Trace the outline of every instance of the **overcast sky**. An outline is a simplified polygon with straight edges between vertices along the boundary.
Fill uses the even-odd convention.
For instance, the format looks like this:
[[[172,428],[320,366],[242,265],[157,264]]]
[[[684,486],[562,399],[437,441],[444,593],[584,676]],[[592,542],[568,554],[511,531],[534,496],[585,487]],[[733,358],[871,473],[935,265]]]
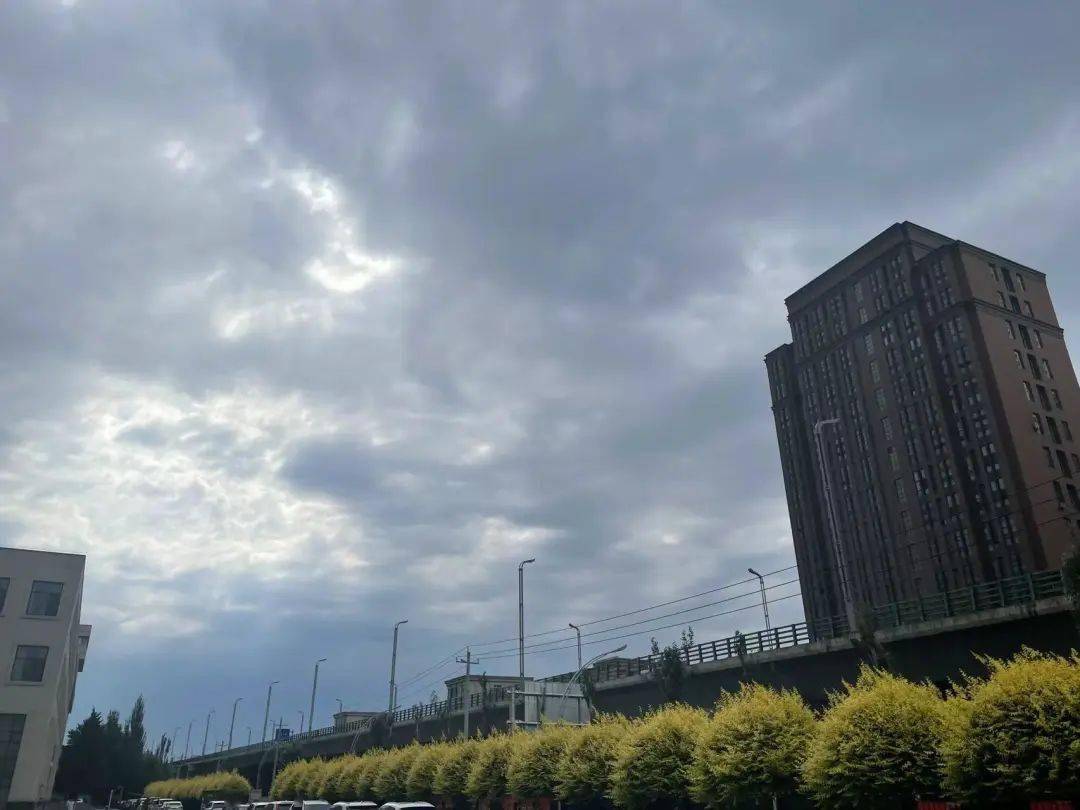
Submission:
[[[233,698],[242,696],[235,739],[260,735],[266,682],[277,679],[273,713],[294,727],[307,707],[314,659],[324,657],[316,722],[327,725],[340,697],[351,708],[385,707],[391,623],[406,616],[399,666],[402,704],[424,699],[460,666],[411,677],[471,641],[489,673],[516,671],[503,639],[516,635],[516,563],[527,556],[527,626],[536,632],[668,601],[794,562],[762,355],[789,338],[783,297],[891,223],[907,218],[1046,271],[1066,332],[1079,329],[1080,181],[1080,7],[1072,3],[890,4],[867,13],[862,4],[253,2],[64,2],[21,0],[0,6],[0,544],[87,554],[83,618],[96,628],[73,717],[147,698],[150,728],[201,740],[207,710],[216,709],[209,742],[224,736]],[[590,632],[725,599],[723,603],[589,639],[586,655],[607,650],[606,636],[645,630],[626,640],[635,655],[679,632],[656,626],[692,622],[699,640],[763,626],[750,584],[585,630]],[[575,651],[559,647],[528,659],[533,675],[572,670]],[[773,605],[775,622],[801,619],[797,597]],[[796,593],[789,570],[770,578],[773,599]]]

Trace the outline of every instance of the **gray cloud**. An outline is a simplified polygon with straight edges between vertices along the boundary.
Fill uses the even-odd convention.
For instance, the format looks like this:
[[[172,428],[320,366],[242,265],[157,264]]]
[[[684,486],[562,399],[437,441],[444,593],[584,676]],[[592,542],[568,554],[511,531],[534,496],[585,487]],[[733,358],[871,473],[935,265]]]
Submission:
[[[460,645],[513,636],[516,561],[531,555],[529,627],[543,630],[730,583],[749,565],[780,569],[793,561],[761,356],[787,337],[783,296],[892,221],[909,218],[1047,270],[1067,331],[1080,288],[1068,262],[1080,246],[1070,215],[1078,201],[1076,11],[1063,4],[982,4],[978,12],[923,3],[891,11],[791,4],[737,11],[708,4],[321,4],[317,10],[271,3],[41,3],[0,5],[0,523],[5,542],[88,553],[85,614],[98,628],[75,710],[125,704],[143,690],[163,731],[244,693],[244,723],[254,723],[261,683],[279,677],[282,714],[304,707],[311,660],[325,655],[323,720],[339,698],[361,707],[383,703],[389,622],[408,614],[402,670],[416,673]],[[754,611],[695,622],[699,636],[758,626]],[[537,671],[566,670],[572,651],[533,656]],[[403,699],[425,698],[445,668],[408,684]],[[776,605],[779,620],[799,618],[797,598]],[[512,671],[515,662],[490,656],[490,671]],[[742,598],[699,614],[752,605]]]

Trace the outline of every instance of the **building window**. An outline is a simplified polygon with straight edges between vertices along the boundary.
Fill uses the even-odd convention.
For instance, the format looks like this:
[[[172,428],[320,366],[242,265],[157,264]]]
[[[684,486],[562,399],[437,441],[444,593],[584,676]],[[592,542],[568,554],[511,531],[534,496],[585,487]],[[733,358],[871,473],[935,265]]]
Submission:
[[[1026,315],[1033,318],[1034,317],[1031,302],[1025,299],[1023,303],[1024,312]]]
[[[905,489],[903,484],[903,480],[898,477],[895,481],[895,488],[898,500],[901,501],[906,501],[906,496]]]
[[[1042,434],[1043,432],[1042,420],[1040,414],[1036,412],[1032,412],[1032,423],[1033,429],[1035,433]]]
[[[1074,439],[1068,421],[1062,419],[1061,421],[1062,428],[1066,438],[1070,441]]]
[[[40,581],[34,580],[26,611],[27,616],[38,616],[53,617],[58,615],[63,583],[57,582]]]
[[[21,744],[26,715],[18,714],[0,713],[0,804],[6,804],[8,797]]]
[[[1046,389],[1043,385],[1038,385],[1037,390],[1040,402],[1044,410],[1048,411],[1052,409],[1048,394]]]
[[[891,467],[894,473],[900,471],[900,462],[898,454],[894,447],[888,447],[887,452]]]
[[[881,424],[883,435],[886,440],[891,440],[893,437],[891,423],[888,417],[881,418]]]
[[[1053,399],[1055,406],[1059,409],[1063,409],[1063,407],[1059,392],[1057,389],[1051,389],[1051,395]]]
[[[10,579],[6,577],[0,577],[0,615],[2,615],[10,582]]]
[[[880,382],[880,370],[878,364],[876,360],[872,360],[870,363],[870,369],[873,382],[878,383]]]
[[[1019,301],[1016,296],[1009,296],[1010,307],[1014,312],[1019,313],[1021,312]]]
[[[1042,368],[1045,375],[1048,379],[1055,379],[1051,368],[1047,360],[1044,357],[1041,361]]]
[[[1060,469],[1065,476],[1072,478],[1072,473],[1066,454],[1062,451],[1058,450],[1056,453]]]
[[[1027,354],[1028,366],[1032,375],[1036,379],[1042,379],[1042,376],[1039,370],[1038,364],[1033,354]]]
[[[880,411],[885,411],[887,406],[886,396],[884,390],[879,388],[875,393],[875,397],[877,405]]]
[[[1019,350],[1013,350],[1015,361],[1018,367],[1022,369],[1024,368],[1024,362],[1022,354]]]
[[[26,645],[18,645],[11,673],[11,680],[21,682],[39,682],[43,680],[48,651],[48,646]]]
[[[869,318],[867,311],[865,307],[859,307],[858,311],[859,319],[860,324],[866,324]]]
[[[1056,421],[1051,417],[1046,417],[1046,423],[1054,442],[1061,444],[1061,438]]]
[[[993,263],[989,264],[989,269],[992,277],[995,282],[1000,282],[997,268]]]
[[[864,345],[866,353],[869,356],[873,355],[875,350],[874,347],[873,334],[868,332],[864,336]]]
[[[1016,275],[1016,279],[1019,284],[1021,291],[1026,291],[1026,285],[1024,279],[1023,274],[1017,271]]]
[[[1048,466],[1049,468],[1053,469],[1055,465],[1054,464],[1054,457],[1051,448],[1047,446],[1043,446],[1043,448]]]
[[[1021,323],[1018,328],[1022,342],[1027,349],[1030,350],[1034,347],[1028,330],[1026,326]]]
[[[1039,330],[1033,330],[1034,341],[1037,348],[1041,349],[1045,347]]]
[[[1008,320],[1005,321],[1007,328],[1008,332],[1010,339],[1015,340],[1016,334],[1014,326],[1012,322]]]
[[[1003,308],[1007,308],[1006,298],[1003,292],[997,290],[997,294],[999,301],[999,305]]]
[[[1030,403],[1035,401],[1033,393],[1032,386],[1026,381],[1022,381],[1022,383],[1026,397]]]

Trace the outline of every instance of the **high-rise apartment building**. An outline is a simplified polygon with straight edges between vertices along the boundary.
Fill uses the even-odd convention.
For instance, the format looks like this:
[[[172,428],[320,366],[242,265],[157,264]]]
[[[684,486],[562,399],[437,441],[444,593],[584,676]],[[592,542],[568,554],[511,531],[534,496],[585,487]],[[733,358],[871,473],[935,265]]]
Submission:
[[[768,353],[766,360],[804,606],[810,620],[843,615],[862,605],[879,605],[1023,573],[1057,568],[1074,544],[1080,511],[1080,389],[1042,272],[906,221],[893,225],[785,299],[794,340]]]

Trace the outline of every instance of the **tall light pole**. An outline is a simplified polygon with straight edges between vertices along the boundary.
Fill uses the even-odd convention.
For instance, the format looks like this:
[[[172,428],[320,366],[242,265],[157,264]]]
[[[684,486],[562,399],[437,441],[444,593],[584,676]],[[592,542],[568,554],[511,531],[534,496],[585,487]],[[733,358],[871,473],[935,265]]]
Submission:
[[[184,753],[184,760],[186,760],[188,756],[189,750],[190,738],[194,720],[193,718],[189,723],[186,739]]]
[[[268,718],[273,685],[279,683],[279,681],[272,681],[269,685],[267,695],[264,716],[264,720],[262,732],[262,742],[266,743],[266,737]]]
[[[247,726],[247,745],[249,746],[251,745],[252,729],[251,725]]]
[[[227,748],[231,750],[232,746],[233,733],[237,708],[239,703],[243,700],[243,697],[239,697],[234,700],[231,719],[230,723]]]
[[[524,612],[523,589],[523,574],[524,566],[536,562],[534,557],[521,562],[518,567],[519,623],[519,668],[520,690],[522,698],[522,720],[525,720],[525,664],[524,641]],[[516,715],[516,706],[512,708]]]
[[[569,623],[569,627],[575,630],[577,639],[577,662],[578,668],[580,671],[582,664],[581,639],[581,634],[580,627],[573,623]]]
[[[395,706],[396,692],[395,688],[396,670],[396,661],[398,644],[399,628],[403,624],[408,623],[408,619],[398,621],[394,624],[393,633],[393,642],[389,689],[388,712],[390,716],[390,724],[392,725]]]
[[[308,722],[308,732],[312,731],[315,703],[316,692],[318,680],[319,665],[327,660],[326,658],[321,658],[315,663],[314,674]]]
[[[768,610],[766,590],[764,581],[764,577],[753,568],[747,568],[748,572],[759,579],[761,598],[764,616],[766,632],[771,630],[770,618]]]
[[[303,733],[304,719],[304,714],[302,710],[297,710],[300,717],[300,721],[298,727],[299,733]]]
[[[210,723],[211,718],[215,712],[214,708],[210,710],[207,716],[206,727],[204,733],[204,739],[202,749],[202,755],[205,755],[208,738],[208,734]]]
[[[580,666],[567,684],[560,702],[559,714],[561,719],[563,706],[570,690],[574,683],[582,673],[586,667],[598,660],[625,650],[628,646],[624,644],[610,651],[601,653],[590,659],[584,666]],[[579,723],[580,721],[580,699],[578,705]]]
[[[169,753],[168,760],[171,761],[175,760],[175,740],[181,727],[177,726],[179,727],[175,727],[174,731],[169,743]]]
[[[822,488],[825,498],[835,561],[839,580],[840,589],[850,630],[855,628],[854,608],[847,576],[846,556],[840,539],[836,513],[833,501],[831,481],[824,451],[823,429],[827,426],[838,424],[840,420],[836,418],[817,421],[813,427],[820,471]]]

